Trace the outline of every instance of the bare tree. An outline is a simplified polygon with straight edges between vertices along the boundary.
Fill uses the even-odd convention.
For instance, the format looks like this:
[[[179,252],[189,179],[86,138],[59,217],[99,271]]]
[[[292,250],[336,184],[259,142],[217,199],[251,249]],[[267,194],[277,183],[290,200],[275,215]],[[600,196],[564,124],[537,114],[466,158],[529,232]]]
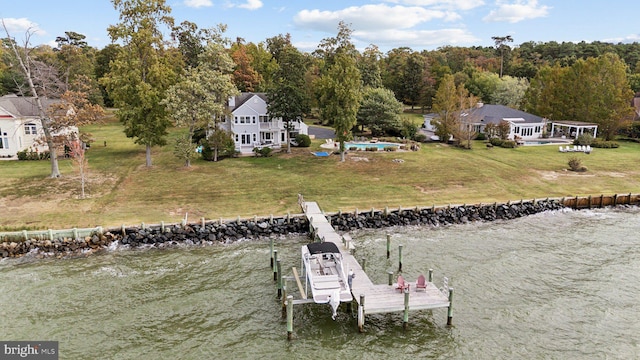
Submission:
[[[45,94],[49,91],[53,91],[54,85],[49,86],[51,78],[56,79],[54,68],[42,65],[45,63],[35,61],[30,55],[29,40],[34,31],[30,29],[26,30],[23,48],[19,49],[15,41],[11,36],[3,19],[2,21],[3,27],[8,39],[9,44],[15,56],[19,66],[20,70],[23,74],[28,84],[31,95],[35,100],[45,137],[45,141],[49,149],[51,165],[51,178],[56,178],[60,177],[60,173],[58,164],[55,144],[51,129],[51,119],[48,117],[39,95],[41,91],[36,85],[35,78],[39,78],[41,81],[40,87]]]

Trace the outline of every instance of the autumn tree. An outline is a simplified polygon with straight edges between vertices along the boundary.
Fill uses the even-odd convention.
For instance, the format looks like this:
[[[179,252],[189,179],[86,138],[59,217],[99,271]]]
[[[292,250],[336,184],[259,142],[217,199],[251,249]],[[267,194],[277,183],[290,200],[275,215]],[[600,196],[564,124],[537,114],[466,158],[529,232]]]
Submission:
[[[236,86],[241,92],[255,92],[262,80],[260,74],[252,67],[253,60],[252,55],[247,52],[247,48],[240,37],[232,46],[230,50],[235,67],[233,73],[233,79]]]
[[[528,91],[525,96],[525,110],[547,118],[558,120],[571,120],[593,122],[599,125],[598,134],[608,140],[613,139],[619,130],[632,118],[633,110],[630,104],[633,94],[629,84],[626,72],[626,65],[617,54],[607,53],[596,58],[579,59],[570,67],[543,67],[532,81]]]
[[[164,25],[170,30],[173,25],[173,19],[170,15],[171,10],[164,0],[111,0],[114,6],[120,13],[120,22],[107,28],[113,42],[119,41],[123,43],[123,49],[112,63],[109,74],[102,79],[117,108],[116,115],[123,124],[126,136],[133,138],[136,144],[144,145],[146,149],[146,167],[152,166],[151,153],[152,146],[166,146],[167,129],[171,124],[166,115],[165,108],[161,103],[165,96],[165,92],[174,82],[176,76],[174,68],[165,56],[165,44],[162,34]]]

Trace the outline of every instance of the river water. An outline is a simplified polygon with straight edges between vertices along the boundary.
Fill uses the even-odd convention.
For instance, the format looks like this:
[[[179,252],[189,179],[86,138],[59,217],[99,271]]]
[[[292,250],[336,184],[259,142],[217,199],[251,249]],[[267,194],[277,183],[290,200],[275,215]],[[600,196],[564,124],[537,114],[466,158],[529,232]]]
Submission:
[[[269,241],[249,241],[226,245],[137,250],[118,248],[81,258],[63,259],[6,259],[0,262],[0,340],[59,340],[60,359],[389,359],[627,359],[640,358],[640,212],[639,208],[548,212],[515,220],[440,227],[408,227],[352,233],[359,258],[366,258],[366,269],[374,283],[387,283],[387,271],[398,270],[398,243],[403,245],[403,276],[412,281],[433,267],[438,286],[445,275],[454,289],[453,327],[446,327],[446,309],[409,313],[409,329],[403,330],[401,313],[368,315],[363,335],[357,332],[356,313],[349,314],[343,305],[336,321],[332,321],[328,305],[298,305],[294,310],[294,341],[286,341],[286,330],[269,263]],[[275,241],[284,268],[300,267],[299,250],[306,237],[288,237]],[[392,234],[392,259],[386,260],[386,233]]]

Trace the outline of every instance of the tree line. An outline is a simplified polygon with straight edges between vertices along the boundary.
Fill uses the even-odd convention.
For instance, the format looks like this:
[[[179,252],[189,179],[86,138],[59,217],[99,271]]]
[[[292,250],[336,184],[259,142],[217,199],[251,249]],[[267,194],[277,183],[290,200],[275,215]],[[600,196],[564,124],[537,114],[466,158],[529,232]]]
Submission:
[[[501,104],[553,119],[588,121],[602,123],[607,137],[613,136],[629,117],[629,107],[634,92],[640,92],[640,44],[615,44],[599,42],[529,42],[510,46],[514,39],[510,35],[493,37],[496,46],[444,47],[433,50],[415,51],[404,46],[383,53],[374,43],[359,52],[352,43],[350,25],[340,22],[336,36],[323,39],[314,52],[302,52],[293,45],[289,34],[280,34],[258,43],[248,42],[241,38],[227,39],[224,24],[205,29],[188,20],[176,25],[165,0],[111,0],[120,14],[119,22],[107,29],[113,43],[101,49],[90,46],[82,34],[68,31],[56,39],[57,46],[31,46],[27,35],[22,47],[12,50],[18,42],[8,32],[0,50],[0,94],[14,93],[28,95],[41,90],[41,96],[56,98],[82,84],[84,97],[92,104],[114,108],[126,134],[147,149],[147,165],[151,166],[151,147],[166,145],[167,129],[172,126],[188,127],[187,135],[176,148],[188,165],[198,130],[206,128],[214,129],[211,146],[217,154],[231,152],[232,139],[214,125],[224,117],[226,99],[240,92],[263,92],[268,94],[270,115],[283,119],[286,124],[303,118],[334,127],[340,144],[351,138],[353,129],[367,129],[374,134],[410,135],[416,132],[400,116],[404,105],[418,111],[468,106],[471,101]],[[34,71],[29,75],[16,65],[16,56],[29,60]],[[604,97],[615,99],[603,102]]]

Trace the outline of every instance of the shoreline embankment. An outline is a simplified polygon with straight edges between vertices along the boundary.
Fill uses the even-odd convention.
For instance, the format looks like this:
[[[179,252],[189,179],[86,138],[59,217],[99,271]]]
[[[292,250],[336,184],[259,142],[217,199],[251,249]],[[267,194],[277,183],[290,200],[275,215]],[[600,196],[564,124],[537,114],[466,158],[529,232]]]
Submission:
[[[45,231],[33,232],[24,231],[0,234],[0,258],[13,258],[31,254],[37,258],[79,256],[107,249],[115,244],[135,248],[147,246],[160,248],[173,247],[183,244],[201,246],[205,245],[226,244],[242,240],[257,240],[292,234],[311,234],[314,229],[309,229],[309,223],[303,214],[290,215],[284,216],[254,217],[249,219],[219,220],[206,221],[203,217],[199,223],[190,223],[145,225],[105,229],[100,228],[79,230],[75,229],[64,232]],[[502,203],[466,205],[455,205],[391,209],[387,208],[378,210],[329,213],[325,214],[334,228],[340,232],[347,232],[359,229],[379,229],[397,226],[442,226],[472,222],[487,222],[499,220],[508,220],[548,211],[560,210],[564,208],[583,209],[623,206],[634,206],[640,204],[640,195],[618,195],[537,199]]]

